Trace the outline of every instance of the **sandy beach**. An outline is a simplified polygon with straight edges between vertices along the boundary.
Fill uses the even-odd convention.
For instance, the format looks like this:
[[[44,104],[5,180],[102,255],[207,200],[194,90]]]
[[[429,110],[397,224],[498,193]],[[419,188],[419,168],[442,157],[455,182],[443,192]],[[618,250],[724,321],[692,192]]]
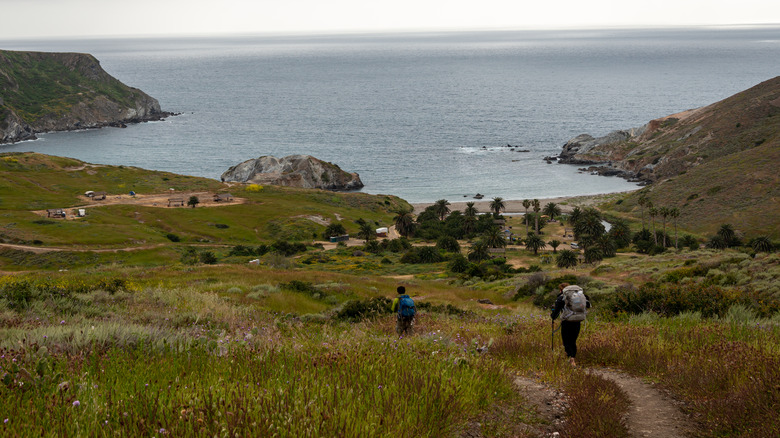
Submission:
[[[608,201],[616,197],[622,196],[625,192],[620,193],[613,193],[593,195],[563,197],[539,199],[542,208],[550,202],[556,203],[565,214],[572,211],[575,206],[585,207],[594,206]],[[480,200],[470,199],[459,201],[450,201],[450,211],[463,211],[466,207],[467,202],[473,202],[480,212],[489,212],[492,199],[484,199]],[[525,213],[525,209],[522,204],[523,200],[508,200],[503,200],[505,207],[505,213]],[[414,210],[414,214],[418,214],[434,203],[413,203]]]

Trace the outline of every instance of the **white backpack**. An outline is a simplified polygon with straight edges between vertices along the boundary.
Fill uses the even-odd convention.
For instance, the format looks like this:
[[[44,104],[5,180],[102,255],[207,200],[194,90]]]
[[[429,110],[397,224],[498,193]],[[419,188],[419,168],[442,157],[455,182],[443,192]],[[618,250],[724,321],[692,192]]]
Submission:
[[[571,285],[564,288],[562,292],[563,293],[565,302],[563,310],[561,314],[561,319],[565,321],[571,321],[573,322],[585,320],[587,315],[587,300],[581,287],[575,285]]]

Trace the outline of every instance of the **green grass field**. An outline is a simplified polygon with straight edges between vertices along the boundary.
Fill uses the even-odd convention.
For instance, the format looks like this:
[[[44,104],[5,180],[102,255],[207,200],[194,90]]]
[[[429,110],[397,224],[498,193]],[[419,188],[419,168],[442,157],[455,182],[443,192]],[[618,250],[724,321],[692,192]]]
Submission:
[[[742,248],[723,250],[669,250],[653,257],[626,250],[599,263],[561,269],[530,251],[514,246],[505,254],[507,263],[524,270],[484,278],[450,272],[451,253],[438,263],[403,263],[401,252],[354,247],[325,250],[310,243],[325,227],[308,216],[341,221],[350,233],[358,232],[357,219],[389,226],[395,209],[407,204],[396,197],[265,187],[255,191],[232,186],[229,191],[247,202],[219,207],[171,208],[116,204],[91,208],[87,217],[73,220],[45,219],[30,210],[80,205],[85,187],[108,187],[109,193],[166,193],[175,180],[176,192],[223,190],[220,182],[106,165],[89,174],[80,162],[35,154],[0,155],[4,177],[0,195],[0,335],[0,428],[3,436],[241,436],[450,437],[454,436],[529,437],[558,432],[563,436],[627,437],[628,396],[611,381],[586,372],[588,368],[611,366],[667,391],[679,403],[691,437],[750,437],[780,435],[780,422],[774,414],[780,406],[780,256],[776,253],[755,253]],[[569,366],[556,335],[552,351],[549,307],[559,281],[582,284],[595,306],[579,339],[578,368]],[[565,393],[568,401],[563,422],[552,422],[518,391],[514,381],[519,375]],[[399,339],[389,304],[399,284],[405,285],[419,307],[413,334]],[[306,251],[284,256],[273,250],[260,254],[236,253],[236,246],[252,249],[283,239],[308,245]],[[545,227],[545,240],[562,234],[559,224]],[[213,264],[197,256],[206,252],[214,256]]]

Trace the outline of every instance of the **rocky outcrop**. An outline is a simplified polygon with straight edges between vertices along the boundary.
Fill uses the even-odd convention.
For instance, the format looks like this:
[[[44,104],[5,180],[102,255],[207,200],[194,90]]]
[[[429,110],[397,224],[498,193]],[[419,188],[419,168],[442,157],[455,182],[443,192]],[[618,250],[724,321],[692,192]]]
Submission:
[[[162,111],[157,100],[138,89],[126,86],[103,70],[98,60],[89,54],[64,53],[21,52],[0,50],[0,143],[10,143],[37,138],[34,133],[85,129],[112,126],[123,127],[127,123],[135,123],[162,119],[173,114]]]
[[[343,170],[337,165],[323,161],[308,155],[292,155],[280,159],[272,156],[262,156],[256,159],[251,159],[234,166],[222,174],[221,179],[225,182],[254,183],[258,184],[277,185],[304,188],[315,188],[340,191],[357,190],[364,186],[357,173],[350,173]]]
[[[638,128],[634,128],[629,130],[622,130],[614,131],[602,137],[595,138],[588,134],[582,134],[569,140],[563,147],[562,151],[558,157],[560,162],[564,164],[593,164],[609,160],[609,154],[604,147],[610,145],[621,143],[642,135],[645,131],[647,125]],[[587,155],[588,159],[580,158]],[[600,161],[598,157],[604,157]]]

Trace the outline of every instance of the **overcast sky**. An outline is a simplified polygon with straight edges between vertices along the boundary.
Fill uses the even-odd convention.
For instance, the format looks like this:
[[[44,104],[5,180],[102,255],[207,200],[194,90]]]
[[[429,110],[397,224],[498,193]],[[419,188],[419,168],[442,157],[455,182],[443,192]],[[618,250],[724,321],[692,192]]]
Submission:
[[[780,24],[780,1],[774,0],[540,0],[235,0],[134,0],[121,2],[114,0],[0,0],[0,39],[65,36],[154,35],[244,33],[305,33],[410,30],[438,30],[580,28],[597,27],[756,24]]]

